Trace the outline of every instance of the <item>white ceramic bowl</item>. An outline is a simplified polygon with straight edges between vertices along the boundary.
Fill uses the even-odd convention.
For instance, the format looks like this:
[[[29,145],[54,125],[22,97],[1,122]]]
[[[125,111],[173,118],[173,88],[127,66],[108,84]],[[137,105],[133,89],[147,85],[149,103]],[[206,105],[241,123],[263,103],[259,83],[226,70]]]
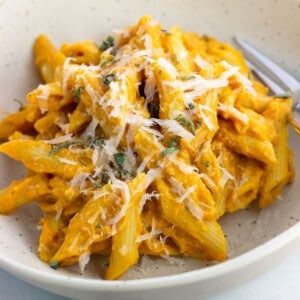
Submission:
[[[168,27],[177,24],[185,30],[208,34],[229,42],[234,35],[238,35],[248,40],[300,79],[300,25],[300,5],[298,1],[274,0],[255,1],[215,0],[200,1],[194,0],[169,0],[159,1],[142,0],[88,1],[64,0],[39,1],[29,0],[16,1],[0,0],[0,34],[1,38],[0,57],[0,91],[1,97],[0,108],[10,111],[16,110],[18,104],[11,99],[24,99],[25,94],[39,83],[33,64],[31,49],[34,38],[40,33],[46,33],[58,45],[65,41],[72,42],[89,38],[99,42],[105,34],[133,23],[142,15],[149,14]],[[142,265],[146,273],[141,272],[139,268],[134,268],[120,280],[112,282],[100,280],[92,264],[84,276],[79,275],[76,268],[54,271],[37,259],[36,250],[38,232],[36,227],[39,213],[34,207],[26,207],[13,216],[0,216],[0,267],[21,279],[54,293],[77,299],[172,299],[191,298],[216,292],[247,280],[275,265],[280,259],[292,251],[300,247],[300,205],[299,201],[300,185],[300,138],[291,134],[291,146],[295,153],[295,163],[298,173],[293,184],[285,189],[281,199],[268,209],[259,211],[255,207],[224,217],[221,221],[229,240],[229,260],[217,265],[205,267],[199,262],[187,260],[183,263],[179,259],[173,265],[161,259],[154,260],[142,259]],[[9,181],[23,172],[19,165],[1,155],[0,160],[0,186],[8,185]]]

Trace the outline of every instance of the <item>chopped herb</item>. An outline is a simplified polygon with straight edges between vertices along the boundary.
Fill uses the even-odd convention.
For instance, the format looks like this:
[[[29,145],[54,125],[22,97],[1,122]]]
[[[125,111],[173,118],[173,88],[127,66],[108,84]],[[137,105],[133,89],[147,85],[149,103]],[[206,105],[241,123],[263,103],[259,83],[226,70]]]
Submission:
[[[109,48],[114,46],[114,40],[112,36],[109,36],[105,39],[107,40],[102,41],[102,42],[99,47],[100,50],[103,51],[107,50]]]
[[[102,227],[100,223],[98,222],[95,227],[98,229],[100,229]]]
[[[178,136],[174,136],[170,139],[168,147],[177,147],[179,142],[179,138]]]
[[[166,156],[173,153],[178,150],[180,149],[177,147],[169,147],[165,149],[161,152],[162,157],[163,156]]]
[[[102,57],[100,62],[100,66],[101,68],[105,66],[107,63],[107,57]]]
[[[182,76],[179,78],[183,81],[192,80],[190,79],[195,79],[195,76],[191,74],[189,74],[187,75]]]
[[[188,104],[188,109],[194,109],[195,108],[195,104],[191,102],[189,103]]]
[[[205,167],[208,168],[210,167],[210,165],[209,161],[206,161],[205,163]]]
[[[105,140],[101,137],[97,137],[92,141],[92,145],[90,146],[95,146],[93,147],[103,145],[105,144]]]
[[[121,178],[122,176],[122,174],[121,170],[114,170],[113,172],[116,178]]]
[[[74,102],[75,100],[76,104],[80,99],[81,92],[83,88],[84,87],[79,87],[73,91]]]
[[[195,129],[194,124],[181,114],[176,118],[176,122],[177,121],[183,126],[188,128],[193,135],[195,135]]]
[[[57,270],[60,266],[60,264],[56,261],[51,261],[50,263],[50,267],[55,270]]]
[[[201,121],[197,121],[196,124],[197,127],[201,127],[202,126],[202,122]]]
[[[70,147],[72,145],[79,145],[77,146],[90,145],[90,146],[103,145],[105,140],[99,137],[98,137],[93,140],[89,139],[87,139],[75,140],[62,143],[55,146],[52,146],[52,148],[49,152],[49,155],[52,155],[58,152],[63,149]]]
[[[86,144],[86,141],[82,140],[77,140],[79,141],[75,141],[65,142],[60,144],[56,146],[52,146],[52,148],[49,152],[49,155],[52,155],[56,153],[65,148],[67,148],[72,145],[82,145]]]
[[[109,86],[111,82],[116,80],[116,75],[112,73],[111,73],[107,75],[103,77],[102,76],[102,81],[103,85],[108,86]]]
[[[149,105],[149,109],[151,118],[158,118],[159,116],[159,110],[160,108],[158,103],[153,103],[152,101]]]
[[[291,92],[287,91],[286,93],[278,94],[274,95],[275,98],[289,99],[292,98],[293,94]]]
[[[100,66],[101,68],[105,66],[110,62],[113,61],[114,57],[113,55],[106,55],[101,57]]]
[[[17,102],[19,105],[19,111],[23,109],[23,102],[20,100],[13,98],[13,101]]]
[[[117,165],[121,168],[123,168],[126,160],[126,153],[122,152],[117,152],[119,153],[116,153],[112,156],[114,156],[114,159]]]
[[[179,137],[177,136],[173,136],[169,141],[168,147],[161,152],[162,157],[163,156],[166,156],[173,153],[181,148],[178,146],[179,142]]]

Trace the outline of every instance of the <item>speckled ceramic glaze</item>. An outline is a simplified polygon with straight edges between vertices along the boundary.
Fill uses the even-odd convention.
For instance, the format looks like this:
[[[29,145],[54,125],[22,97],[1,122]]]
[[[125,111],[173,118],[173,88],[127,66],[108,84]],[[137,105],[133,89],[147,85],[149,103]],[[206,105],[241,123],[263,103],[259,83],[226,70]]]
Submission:
[[[65,41],[70,42],[87,39],[92,39],[99,43],[104,35],[112,31],[136,22],[141,15],[150,14],[167,28],[175,23],[187,31],[193,31],[214,36],[222,40],[230,41],[235,34],[248,41],[300,79],[300,1],[272,0],[257,1],[215,0],[207,1],[178,0],[95,1],[58,0],[44,1],[24,0],[16,1],[0,0],[0,35],[1,39],[0,84],[0,113],[17,110],[18,106],[12,99],[23,100],[27,92],[38,84],[38,77],[34,68],[31,50],[34,39],[39,33],[46,33],[58,45]],[[103,262],[99,259],[90,264],[85,275],[81,276],[76,268],[52,270],[37,258],[37,239],[39,234],[38,223],[40,213],[35,206],[26,207],[13,216],[0,216],[0,267],[22,279],[54,293],[77,299],[170,299],[199,299],[199,295],[206,295],[245,281],[271,267],[293,250],[300,249],[300,225],[298,221],[300,217],[300,178],[297,174],[294,184],[286,188],[280,200],[266,210],[258,210],[254,207],[222,218],[221,222],[228,238],[229,258],[226,262],[208,267],[200,261],[177,259],[171,262],[161,259],[142,258],[139,266],[133,268],[118,281],[112,282],[100,280],[98,273]],[[1,155],[0,160],[0,185],[5,186],[14,178],[21,176],[25,172],[19,165]],[[296,169],[300,175],[300,139],[292,133],[290,141],[295,154]]]

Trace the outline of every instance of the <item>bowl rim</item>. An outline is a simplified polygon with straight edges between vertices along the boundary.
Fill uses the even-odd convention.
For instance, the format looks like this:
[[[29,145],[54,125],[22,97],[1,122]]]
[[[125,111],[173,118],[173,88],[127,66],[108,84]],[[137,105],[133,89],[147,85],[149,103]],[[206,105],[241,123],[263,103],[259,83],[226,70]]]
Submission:
[[[221,263],[200,269],[178,274],[147,278],[137,279],[108,281],[100,278],[94,279],[73,277],[69,275],[49,273],[45,271],[27,266],[19,262],[16,262],[9,258],[0,255],[0,268],[15,276],[32,284],[42,287],[44,282],[49,286],[65,288],[80,289],[81,291],[124,292],[164,288],[170,287],[175,285],[179,286],[196,283],[204,282],[212,278],[217,278],[222,276],[248,267],[276,253],[296,240],[300,238],[300,221],[275,237],[256,247],[238,256]],[[300,243],[292,249],[288,251],[295,251],[298,247],[300,250]]]

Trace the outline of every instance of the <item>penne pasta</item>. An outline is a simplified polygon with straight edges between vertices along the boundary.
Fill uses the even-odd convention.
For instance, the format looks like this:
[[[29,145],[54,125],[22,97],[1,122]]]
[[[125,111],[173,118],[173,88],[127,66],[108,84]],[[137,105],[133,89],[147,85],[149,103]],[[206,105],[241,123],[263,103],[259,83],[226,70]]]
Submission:
[[[27,94],[26,102],[17,112],[9,114],[0,121],[0,152],[22,163],[28,171],[28,175],[0,190],[0,214],[10,214],[27,203],[36,202],[43,214],[40,222],[42,229],[39,240],[38,253],[41,260],[55,269],[78,263],[81,274],[92,255],[107,255],[109,263],[101,276],[109,281],[117,279],[138,262],[141,254],[166,257],[174,255],[221,262],[227,258],[226,238],[219,223],[220,216],[245,208],[255,200],[261,208],[270,205],[288,183],[292,182],[295,173],[292,154],[289,149],[287,125],[291,114],[291,100],[280,100],[268,95],[268,89],[255,80],[249,70],[241,53],[229,45],[207,36],[182,31],[177,25],[167,31],[147,15],[119,35],[107,35],[98,46],[91,40],[63,44],[57,49],[46,35],[38,36],[33,46],[34,61],[43,81],[35,89]]]

